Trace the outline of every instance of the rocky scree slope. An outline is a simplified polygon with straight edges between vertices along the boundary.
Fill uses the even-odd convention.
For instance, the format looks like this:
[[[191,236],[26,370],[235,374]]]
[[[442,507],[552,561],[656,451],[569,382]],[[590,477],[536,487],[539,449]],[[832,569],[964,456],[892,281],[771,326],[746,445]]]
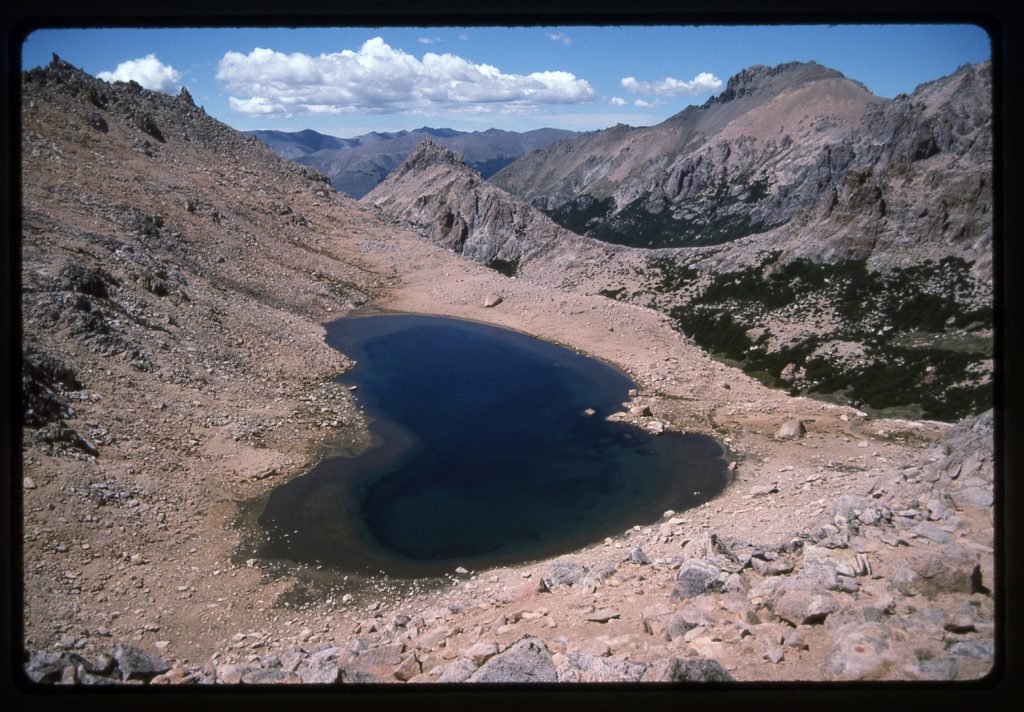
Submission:
[[[358,200],[382,181],[409,156],[423,140],[428,138],[463,155],[467,164],[487,177],[522,156],[560,140],[575,136],[576,132],[546,128],[521,133],[493,129],[471,132],[424,127],[416,130],[391,133],[374,132],[349,139],[337,138],[308,130],[299,132],[251,131],[244,133],[257,137],[281,156],[315,168],[329,176],[335,188]]]
[[[174,640],[180,659],[196,655],[222,639],[240,582],[273,600],[278,593],[254,571],[209,579],[208,571],[226,572],[237,534],[229,528],[235,501],[267,490],[275,478],[301,473],[320,457],[325,439],[340,445],[362,438],[364,422],[350,394],[332,381],[350,362],[324,343],[321,324],[365,303],[393,283],[395,275],[367,261],[363,243],[385,227],[376,217],[333,190],[324,175],[281,159],[263,146],[209,117],[186,92],[171,97],[130,83],[103,83],[55,57],[51,64],[21,74],[21,281],[24,511],[23,525],[25,645],[42,646],[65,640],[88,651],[111,635],[135,645]],[[201,611],[200,620],[181,611]]]
[[[32,680],[70,684],[106,684],[124,681],[155,684],[258,684],[620,682],[664,683],[775,680],[854,681],[896,680],[925,682],[979,679],[991,671],[996,650],[992,518],[992,413],[948,429],[940,441],[899,462],[879,462],[872,472],[847,469],[839,484],[835,473],[785,481],[785,467],[771,484],[758,485],[724,503],[729,508],[769,507],[810,490],[826,505],[799,523],[785,522],[750,539],[735,537],[732,517],[708,519],[715,502],[682,516],[670,511],[659,521],[518,576],[504,569],[490,573],[459,572],[450,591],[426,609],[408,603],[386,611],[372,604],[349,638],[317,636],[308,628],[281,642],[258,632],[238,634],[209,665],[173,663],[133,646],[118,645],[109,652],[89,655],[66,650],[32,651],[24,665]],[[913,438],[913,429],[887,432]]]

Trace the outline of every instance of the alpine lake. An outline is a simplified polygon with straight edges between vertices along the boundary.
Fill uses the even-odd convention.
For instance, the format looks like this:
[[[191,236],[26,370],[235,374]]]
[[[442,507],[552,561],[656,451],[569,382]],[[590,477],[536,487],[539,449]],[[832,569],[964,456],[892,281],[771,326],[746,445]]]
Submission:
[[[449,575],[458,567],[476,571],[554,557],[620,534],[632,525],[655,523],[666,509],[681,511],[709,501],[729,482],[725,447],[709,436],[668,431],[658,436],[627,422],[606,418],[623,409],[633,382],[619,370],[573,350],[514,331],[474,322],[434,316],[386,314],[350,317],[327,324],[327,343],[357,361],[338,381],[352,388],[370,423],[370,445],[358,452],[331,453],[310,471],[280,485],[255,503],[256,540],[245,555],[282,567],[306,567],[359,577],[383,575],[391,579],[429,579]]]

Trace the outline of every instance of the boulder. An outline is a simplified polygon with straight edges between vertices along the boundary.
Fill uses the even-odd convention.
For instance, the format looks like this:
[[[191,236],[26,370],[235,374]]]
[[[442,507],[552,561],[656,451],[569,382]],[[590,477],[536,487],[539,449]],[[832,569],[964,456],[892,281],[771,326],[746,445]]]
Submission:
[[[405,660],[394,670],[394,675],[396,679],[405,682],[422,673],[421,663],[415,653],[407,656]]]
[[[446,665],[437,679],[438,683],[458,683],[467,681],[470,677],[480,667],[475,661],[467,657],[459,656]]]
[[[792,419],[783,423],[776,435],[777,439],[787,439],[796,440],[802,438],[807,432],[804,423],[798,419]]]
[[[478,666],[482,664],[492,657],[498,654],[499,650],[496,642],[487,642],[481,641],[476,643],[464,652],[464,655],[474,661]]]
[[[262,668],[248,672],[242,676],[241,681],[244,684],[299,684],[303,682],[299,676],[293,672],[289,672],[278,668]]]
[[[157,657],[138,648],[123,645],[119,645],[113,650],[112,657],[117,663],[124,681],[132,678],[141,679],[149,679],[159,674],[166,672],[171,669],[171,665]]]
[[[778,557],[772,560],[768,560],[758,557],[752,557],[750,563],[755,572],[762,576],[772,576],[790,573],[794,568],[794,563],[789,557]]]
[[[683,600],[695,597],[721,587],[717,579],[722,570],[710,562],[702,559],[690,559],[682,564],[678,573],[675,586],[671,594],[671,600]]]
[[[527,636],[502,653],[491,658],[469,677],[470,682],[510,683],[533,682],[555,682],[557,678],[554,664],[551,655],[543,641]]]
[[[337,661],[325,659],[315,660],[310,659],[302,662],[298,665],[294,671],[301,679],[302,683],[307,684],[333,684],[338,682],[340,673]]]
[[[576,650],[567,654],[557,670],[557,682],[588,683],[615,682],[639,682],[648,670],[649,665],[645,663],[591,655]]]
[[[893,666],[899,662],[899,657],[891,648],[887,631],[883,626],[877,623],[857,623],[844,626],[833,636],[833,641],[822,667],[822,675],[828,681],[884,679]]]
[[[67,666],[83,659],[75,654],[40,651],[33,651],[25,665],[26,674],[31,681],[37,683],[54,683],[59,681],[66,666]]]
[[[225,684],[237,684],[241,683],[243,676],[256,669],[256,665],[246,664],[223,664],[216,667],[216,681]]]
[[[648,556],[645,553],[639,545],[631,551],[627,560],[632,563],[643,565],[651,565],[652,563]]]
[[[717,661],[710,658],[691,658],[687,659],[675,657],[675,658],[658,660],[650,665],[642,678],[642,682],[733,682],[735,678]]]
[[[601,608],[584,615],[584,620],[590,622],[606,623],[610,620],[620,618],[620,614],[619,611],[613,608]]]
[[[838,610],[839,606],[834,596],[826,592],[813,593],[801,590],[787,590],[774,605],[774,612],[780,618],[796,626],[822,623],[828,615]]]
[[[893,580],[894,587],[905,596],[919,594],[931,598],[943,593],[962,593],[983,592],[987,590],[982,584],[982,577],[978,556],[960,545],[952,544],[943,547],[939,552],[930,552],[908,557],[898,570]]]
[[[499,295],[491,293],[486,296],[483,301],[483,308],[492,308],[502,303],[504,299]]]
[[[576,562],[564,560],[554,562],[546,571],[541,579],[544,586],[549,590],[551,590],[559,586],[572,586],[583,578],[587,573],[588,569],[583,565]]]

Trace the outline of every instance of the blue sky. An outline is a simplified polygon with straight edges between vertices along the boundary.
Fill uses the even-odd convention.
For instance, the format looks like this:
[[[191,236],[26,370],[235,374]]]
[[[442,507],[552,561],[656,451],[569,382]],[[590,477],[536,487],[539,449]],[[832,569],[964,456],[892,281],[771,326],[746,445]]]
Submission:
[[[44,29],[30,34],[22,48],[22,68],[47,64],[53,52],[90,73],[110,80],[133,78],[145,86],[174,93],[184,84],[209,114],[238,129],[314,130],[339,136],[431,126],[473,131],[494,128],[522,131],[548,126],[576,130],[594,130],[620,123],[649,126],[721,92],[730,76],[751,65],[813,60],[842,72],[884,98],[911,92],[918,84],[947,75],[961,65],[991,58],[989,36],[975,25],[937,25],[524,27],[334,28],[269,29],[265,28]]]

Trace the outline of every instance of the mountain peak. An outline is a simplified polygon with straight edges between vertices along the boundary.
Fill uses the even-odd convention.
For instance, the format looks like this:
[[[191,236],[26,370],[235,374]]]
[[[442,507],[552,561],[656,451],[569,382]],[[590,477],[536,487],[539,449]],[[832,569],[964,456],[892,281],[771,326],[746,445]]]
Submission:
[[[424,169],[435,166],[443,165],[467,167],[461,154],[457,154],[437,143],[429,137],[423,140],[398,169],[397,174],[402,175],[414,169]]]
[[[840,72],[812,61],[806,62],[795,61],[770,67],[759,64],[746,68],[729,78],[726,88],[721,94],[708,100],[705,105],[719,104],[768,91],[776,93],[800,84],[821,79],[842,79],[846,77]]]

